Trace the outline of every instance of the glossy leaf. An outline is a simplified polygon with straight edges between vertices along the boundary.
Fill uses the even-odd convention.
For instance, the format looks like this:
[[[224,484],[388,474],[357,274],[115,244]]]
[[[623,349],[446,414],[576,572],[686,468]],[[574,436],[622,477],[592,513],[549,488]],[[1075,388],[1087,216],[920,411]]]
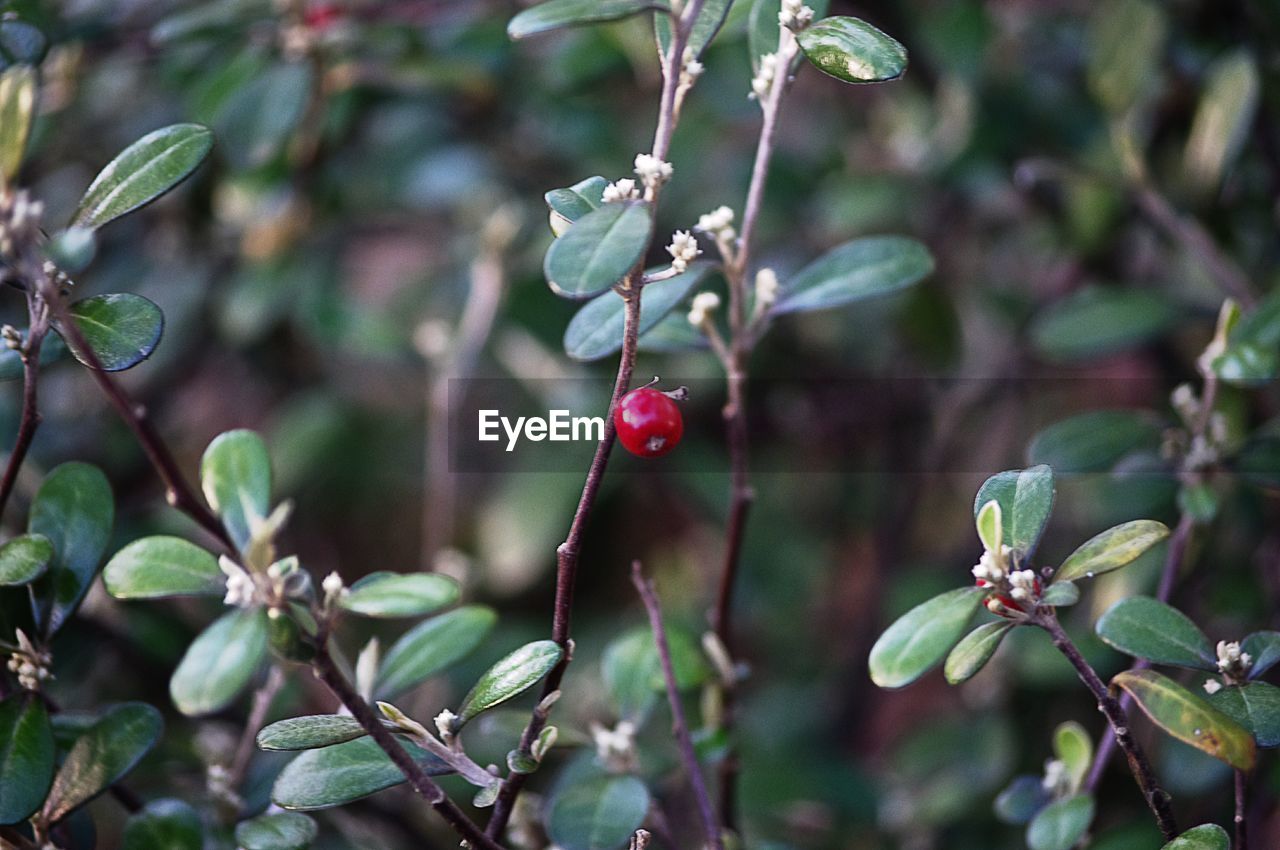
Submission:
[[[1124,289],[1095,287],[1079,291],[1051,306],[1036,319],[1031,328],[1032,341],[1041,354],[1053,361],[1076,361],[1132,349],[1145,343],[1164,333],[1176,319],[1176,309],[1168,299],[1154,293]]]
[[[1270,380],[1280,373],[1280,290],[1267,296],[1251,311],[1240,319],[1230,331],[1225,350],[1212,361],[1212,369],[1224,380],[1235,384],[1252,385]]]
[[[1077,845],[1088,829],[1093,819],[1095,808],[1093,798],[1085,794],[1050,803],[1034,817],[1027,829],[1027,843],[1029,850],[1070,850]]]
[[[581,217],[561,236],[552,243],[544,259],[544,272],[549,285],[556,294],[570,299],[587,299],[606,291],[624,278],[639,262],[649,244],[653,227],[652,214],[649,205],[639,202],[608,203]]]
[[[170,681],[170,694],[179,711],[189,716],[198,716],[218,711],[232,702],[254,677],[266,653],[268,632],[266,612],[261,609],[236,609],[225,614],[198,636],[188,649]]]
[[[376,692],[380,698],[389,699],[407,691],[447,668],[473,651],[496,625],[497,615],[492,609],[482,606],[464,606],[420,623],[396,641],[386,654],[378,676]]]
[[[90,296],[71,305],[70,312],[83,335],[105,371],[112,372],[126,370],[149,358],[161,340],[164,327],[164,315],[153,302],[141,296],[124,293]],[[88,365],[87,357],[76,350],[73,342],[68,338],[69,347],[80,362]]]
[[[620,718],[635,721],[644,717],[665,691],[665,683],[653,634],[648,627],[639,627],[628,631],[607,645],[601,659],[601,677],[614,708]],[[678,689],[684,692],[705,682],[711,671],[699,645],[686,631],[667,625],[665,629]]]
[[[1215,824],[1204,824],[1187,831],[1161,848],[1161,850],[1231,850],[1231,843],[1227,832],[1221,827]]]
[[[1053,472],[1049,466],[1040,465],[1023,470],[1004,471],[990,478],[979,489],[974,505],[975,518],[984,505],[992,499],[1001,505],[1004,542],[1025,557],[1034,552],[1052,511],[1055,493]]]
[[[371,617],[390,618],[421,616],[432,613],[456,602],[460,594],[457,582],[445,576],[431,573],[407,573],[375,572],[357,581],[350,589],[350,593],[341,602],[342,607],[353,613]]]
[[[755,0],[749,12],[748,21],[748,44],[753,74],[759,71],[761,55],[778,52],[780,35],[779,16],[781,9],[781,0]],[[813,0],[805,4],[814,10],[814,19],[819,20],[826,16],[830,0]],[[797,57],[797,63],[801,60]]]
[[[1060,724],[1055,730],[1053,744],[1055,756],[1064,766],[1073,793],[1081,788],[1092,764],[1093,758],[1093,744],[1088,732],[1078,723],[1071,721]]]
[[[0,76],[0,186],[12,183],[22,165],[36,103],[36,73],[33,68],[25,66],[14,66],[5,70]]]
[[[689,324],[686,314],[679,312],[672,312],[657,323],[647,332],[640,336],[638,349],[642,352],[668,353],[701,350],[709,347],[706,337],[701,331]]]
[[[1261,86],[1257,65],[1247,48],[1238,48],[1215,60],[1208,70],[1202,94],[1185,148],[1183,171],[1200,190],[1209,192],[1219,184],[1224,173],[1238,156],[1245,142],[1256,113]]]
[[[1012,627],[1012,623],[1005,621],[996,621],[983,624],[966,635],[951,651],[947,657],[944,666],[944,675],[949,684],[956,685],[961,684],[976,675],[988,662]]]
[[[625,322],[625,301],[615,292],[609,290],[583,306],[569,323],[564,336],[564,347],[567,354],[576,360],[587,361],[597,360],[619,351],[622,346]],[[643,335],[670,313],[678,304],[714,270],[714,264],[700,261],[691,264],[686,272],[671,278],[647,284],[642,289],[640,318],[638,332]]]
[[[302,850],[310,845],[317,835],[317,826],[314,820],[306,815],[296,812],[264,814],[237,824],[235,831],[236,844],[240,850]]]
[[[1249,672],[1249,678],[1256,679],[1280,661],[1280,632],[1274,631],[1261,631],[1248,635],[1241,643],[1241,650],[1251,656],[1251,664]]]
[[[1280,746],[1280,688],[1264,682],[1250,682],[1240,686],[1227,686],[1208,697],[1209,703],[1251,732],[1258,746],[1262,748],[1272,748]]]
[[[283,808],[303,811],[323,809],[342,805],[403,783],[405,776],[371,738],[366,737],[333,746],[305,751],[288,764],[277,778],[271,795],[272,801]],[[450,773],[449,767],[440,759],[408,741],[400,743],[428,774],[435,776]]]
[[[625,845],[634,831],[640,827],[649,809],[650,795],[644,783],[634,776],[598,776],[560,790],[552,797],[546,812],[546,826],[550,839],[565,850],[615,850]]]
[[[1147,716],[1172,736],[1238,769],[1251,770],[1256,758],[1255,742],[1249,731],[1200,697],[1163,675],[1151,670],[1129,670],[1116,675],[1111,684],[1128,692]]]
[[[722,27],[729,13],[733,0],[705,0],[691,31],[686,47],[692,57],[697,59]],[[665,56],[668,52],[672,33],[670,15],[658,11],[654,16],[654,28],[660,55]]]
[[[53,545],[46,537],[36,534],[24,534],[13,538],[0,547],[0,586],[19,586],[28,584],[43,575],[54,557]]]
[[[1021,825],[1030,822],[1034,815],[1052,800],[1050,793],[1044,788],[1042,777],[1038,776],[1024,775],[1015,778],[996,798],[993,808],[998,819],[1008,824]]]
[[[76,740],[59,769],[42,810],[42,816],[52,823],[60,820],[75,809],[93,799],[131,771],[159,740],[163,726],[161,715],[154,707],[134,702],[120,704],[109,708]]]
[[[199,814],[188,803],[175,799],[161,799],[150,802],[139,812],[131,816],[125,825],[122,841],[122,850],[202,850],[204,844],[203,827]]]
[[[221,595],[225,589],[225,578],[215,557],[204,549],[184,539],[171,536],[154,536],[140,539],[128,544],[109,560],[103,572],[104,583],[108,593],[119,599],[132,599],[195,595]]]
[[[96,229],[119,217],[135,210],[167,193],[194,171],[212,149],[213,135],[209,128],[196,124],[187,123],[174,125],[151,132],[128,147],[101,171],[87,190],[71,222],[75,226]]]
[[[865,21],[853,17],[837,16],[824,19],[797,33],[797,40],[807,59],[816,67],[831,76],[846,82],[856,84],[882,82],[897,79],[905,73],[908,59],[905,46]]]
[[[847,305],[864,299],[900,291],[918,282],[933,272],[934,262],[928,250],[920,242],[900,236],[878,236],[853,240],[833,249],[806,266],[783,284],[773,312],[777,314],[824,309]]]
[[[600,176],[593,176],[569,187],[549,191],[543,196],[550,211],[552,229],[556,236],[562,235],[572,223],[595,209],[603,206],[603,192],[610,181]]]
[[[967,587],[940,594],[910,610],[891,625],[880,637],[871,650],[869,668],[872,680],[882,688],[900,688],[913,682],[941,661],[958,642],[983,599],[983,595],[977,588]]]
[[[45,628],[45,634],[53,634],[79,605],[98,571],[114,522],[114,504],[111,488],[102,472],[92,465],[71,461],[59,466],[49,473],[38,491],[30,511],[28,529],[30,533],[45,536],[53,545],[54,557],[44,577],[39,581],[37,597],[46,597],[46,592],[53,598]]]
[[[1040,431],[1028,446],[1028,458],[1031,463],[1049,465],[1058,473],[1108,472],[1119,461],[1135,450],[1159,447],[1163,429],[1160,421],[1151,412],[1135,410],[1099,410],[1066,419]]]
[[[1063,607],[1076,604],[1080,597],[1080,591],[1077,585],[1070,581],[1057,581],[1046,588],[1042,596],[1042,601],[1046,604],[1058,607]]]
[[[1065,560],[1055,576],[1055,581],[1072,581],[1081,578],[1090,578],[1119,569],[1131,563],[1156,544],[1168,537],[1170,531],[1164,524],[1150,520],[1136,520],[1121,524],[1098,534],[1080,546]]]
[[[281,720],[268,725],[258,732],[256,742],[259,748],[270,751],[290,751],[314,749],[331,746],[360,738],[368,733],[353,717],[346,715],[310,715]]]
[[[1121,600],[1111,607],[1096,623],[1095,630],[1104,641],[1121,652],[1157,663],[1217,672],[1216,657],[1213,646],[1197,625],[1177,609],[1150,597],[1136,596]]]
[[[622,19],[649,10],[667,8],[667,4],[658,0],[548,0],[518,13],[508,24],[507,31],[509,38],[516,40],[565,27],[592,24]]]
[[[502,659],[484,673],[463,700],[458,712],[457,726],[460,727],[479,714],[518,695],[534,685],[551,671],[560,661],[564,653],[559,645],[548,639],[527,644]]]
[[[265,443],[256,432],[241,429],[225,432],[214,439],[205,451],[201,465],[201,484],[207,502],[222,520],[233,541],[242,551],[250,541],[250,517],[265,518],[269,515],[272,480],[270,459]]]
[[[34,694],[20,690],[0,702],[0,824],[15,824],[24,821],[40,807],[53,780],[56,752],[49,717],[43,701]]]

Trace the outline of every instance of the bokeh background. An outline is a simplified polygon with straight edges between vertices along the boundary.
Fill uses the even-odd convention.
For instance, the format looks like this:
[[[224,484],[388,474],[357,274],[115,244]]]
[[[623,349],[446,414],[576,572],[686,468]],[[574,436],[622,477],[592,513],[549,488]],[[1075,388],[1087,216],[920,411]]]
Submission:
[[[933,676],[901,694],[876,691],[864,663],[875,635],[910,604],[965,580],[979,550],[970,522],[972,495],[987,473],[1026,464],[1028,438],[1048,422],[1102,406],[1146,406],[1173,420],[1167,399],[1209,339],[1223,292],[1200,252],[1158,215],[1173,208],[1261,293],[1277,285],[1280,143],[1280,6],[1268,1],[907,0],[832,4],[832,13],[860,15],[904,42],[912,60],[904,80],[853,88],[804,68],[786,108],[759,236],[759,261],[784,273],[854,235],[902,232],[928,244],[938,271],[907,295],[779,321],[755,357],[752,424],[758,473],[739,597],[742,652],[753,671],[741,694],[747,844],[816,848],[1020,848],[1023,831],[996,821],[991,801],[1015,774],[1040,771],[1054,723],[1070,718],[1101,728],[1087,695],[1041,635],[1016,633],[986,672],[957,690]],[[541,194],[594,174],[621,178],[651,137],[660,80],[650,21],[643,18],[511,44],[504,33],[514,0],[344,2],[16,0],[3,8],[40,28],[50,43],[33,154],[25,176],[61,221],[99,167],[143,132],[180,120],[207,122],[219,136],[213,157],[179,193],[105,230],[96,262],[75,284],[87,294],[123,290],[151,297],[168,317],[157,355],[124,376],[193,474],[207,441],[231,426],[262,430],[275,456],[279,493],[297,501],[285,542],[315,575],[438,566],[463,579],[468,597],[499,608],[503,621],[479,654],[401,707],[430,718],[505,650],[548,632],[555,547],[565,532],[584,473],[519,470],[450,476],[441,451],[438,389],[460,348],[475,350],[469,374],[504,379],[536,401],[562,382],[602,409],[614,363],[577,364],[560,343],[575,308],[545,287],[540,259],[551,238]],[[643,354],[637,372],[702,383],[680,451],[652,465],[617,455],[586,536],[576,614],[577,651],[558,716],[566,731],[610,722],[597,661],[605,644],[644,619],[626,571],[636,557],[654,574],[671,618],[700,633],[716,582],[728,492],[714,358],[697,351]],[[676,178],[664,196],[658,232],[686,226],[720,203],[741,209],[758,127],[741,8],[710,49],[672,147]],[[137,696],[166,708],[168,674],[209,611],[111,602],[98,588],[62,642],[53,692],[68,709]],[[1223,480],[1219,519],[1201,536],[1174,599],[1217,640],[1280,624],[1280,517],[1274,497]],[[138,448],[78,367],[50,367],[42,384],[46,418],[10,517],[21,516],[43,470],[69,457],[101,463],[117,488],[119,543],[159,529],[190,530],[169,510]],[[1134,516],[1176,521],[1172,479],[1097,469],[1063,477],[1043,556],[1060,558],[1095,531]],[[321,847],[446,847],[453,843],[408,795],[391,792],[323,817]],[[143,792],[201,794],[204,757],[232,741],[237,715],[196,723],[169,711],[166,741],[132,782]],[[1228,820],[1229,775],[1142,726],[1186,823]],[[1160,844],[1131,781],[1117,765],[1105,780],[1095,848],[1152,850]],[[1105,674],[1128,663],[1089,639],[1090,623],[1117,595],[1153,584],[1159,552],[1090,592],[1069,623]],[[1265,756],[1256,779],[1259,847],[1280,845],[1277,762]],[[1257,425],[1277,412],[1275,394],[1228,394],[1240,421]],[[479,288],[498,301],[492,325],[468,338],[459,319]],[[662,717],[644,731],[655,778],[675,766]],[[324,706],[300,676],[275,714]],[[0,390],[2,433],[16,429],[20,387]],[[1126,177],[1124,139],[1150,172],[1145,187]],[[688,815],[677,783],[669,783],[677,823]],[[112,803],[96,803],[110,847]],[[260,794],[279,763],[259,761]]]

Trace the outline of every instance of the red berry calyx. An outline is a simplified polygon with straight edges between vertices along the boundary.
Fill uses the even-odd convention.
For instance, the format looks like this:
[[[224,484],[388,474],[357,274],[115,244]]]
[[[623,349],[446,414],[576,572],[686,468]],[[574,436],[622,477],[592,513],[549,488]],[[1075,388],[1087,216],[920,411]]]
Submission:
[[[677,446],[683,434],[683,418],[674,397],[683,399],[687,394],[683,387],[671,393],[662,392],[649,385],[628,392],[620,401],[614,412],[614,422],[618,439],[628,451],[640,457],[651,458],[665,455]]]

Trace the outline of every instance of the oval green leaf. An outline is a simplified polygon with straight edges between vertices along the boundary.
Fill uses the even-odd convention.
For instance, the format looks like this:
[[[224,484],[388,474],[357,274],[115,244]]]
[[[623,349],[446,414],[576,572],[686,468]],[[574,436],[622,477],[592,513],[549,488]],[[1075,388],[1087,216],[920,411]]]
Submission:
[[[360,738],[368,733],[353,717],[346,715],[311,715],[284,719],[268,725],[258,732],[256,740],[258,748],[269,751],[292,751],[313,749],[331,746]]]
[[[634,776],[597,776],[586,781],[573,784],[555,793],[546,812],[547,831],[553,842],[566,850],[616,850],[626,844],[631,835],[640,827],[649,809],[650,795],[644,783]]]
[[[586,299],[602,293],[622,280],[639,262],[650,242],[653,226],[651,209],[648,204],[640,202],[619,202],[606,204],[584,215],[550,246],[544,261],[544,272],[549,285],[556,294],[570,299]]]
[[[648,10],[668,8],[666,3],[659,0],[547,0],[516,15],[508,24],[507,31],[509,38],[516,40],[566,27],[600,23],[622,19]]]
[[[1049,360],[1063,362],[1082,360],[1135,348],[1164,333],[1177,317],[1177,308],[1166,298],[1155,293],[1111,288],[1094,287],[1082,290],[1051,306],[1036,319],[1031,328],[1031,337],[1036,348]]]
[[[1093,744],[1088,732],[1078,723],[1069,721],[1059,725],[1054,731],[1053,746],[1056,757],[1063,763],[1073,793],[1081,788],[1091,766],[1093,758]]]
[[[23,822],[41,806],[53,780],[56,754],[49,717],[43,701],[35,694],[19,691],[0,703],[0,824],[7,825]]]
[[[1205,84],[1184,152],[1183,172],[1202,193],[1213,190],[1239,154],[1246,140],[1256,112],[1261,86],[1257,64],[1248,48],[1240,47],[1215,60],[1206,73]]]
[[[1230,850],[1231,844],[1229,836],[1223,828],[1215,824],[1204,824],[1189,830],[1162,847],[1161,850]]]
[[[1051,425],[1038,433],[1028,446],[1028,458],[1031,463],[1049,465],[1059,473],[1108,472],[1124,457],[1137,450],[1159,447],[1163,429],[1159,418],[1148,411],[1126,410],[1101,410],[1078,415]]]
[[[1007,621],[998,621],[982,624],[967,635],[949,652],[944,665],[944,675],[949,684],[956,685],[961,684],[976,675],[992,657],[1013,624]]]
[[[203,827],[199,814],[188,804],[178,799],[160,799],[147,804],[140,812],[131,816],[125,826],[122,841],[122,850],[202,850],[204,844]]]
[[[1209,703],[1250,731],[1260,748],[1274,748],[1280,746],[1280,688],[1263,682],[1251,682],[1240,686],[1228,686],[1209,696]]]
[[[854,17],[836,16],[826,18],[799,32],[796,37],[807,59],[821,71],[845,82],[859,84],[882,82],[897,79],[905,73],[908,59],[905,47],[896,40],[866,22]]]
[[[1014,825],[1027,824],[1051,799],[1051,794],[1044,788],[1042,776],[1022,775],[1015,778],[997,797],[993,806],[996,817],[1003,822]]]
[[[979,489],[974,505],[975,518],[987,502],[994,500],[1001,505],[1004,542],[1025,558],[1034,552],[1052,511],[1055,494],[1053,470],[1045,464],[1022,470],[1004,471],[989,478]]]
[[[1052,803],[1040,811],[1032,820],[1027,829],[1027,843],[1030,850],[1070,850],[1075,847],[1088,829],[1093,819],[1095,807],[1093,799],[1087,795],[1080,795]]]
[[[115,219],[139,208],[168,192],[193,172],[208,154],[213,145],[213,134],[207,127],[185,122],[151,132],[128,147],[103,169],[87,190],[71,222],[73,226],[96,229]]]
[[[251,520],[266,518],[269,512],[272,480],[270,459],[266,445],[259,435],[250,430],[240,429],[222,433],[210,443],[203,456],[201,466],[201,484],[206,499],[212,509],[218,514],[232,539],[242,551],[248,544],[251,536]]]
[[[583,306],[569,323],[564,336],[564,347],[567,354],[576,360],[589,361],[597,360],[619,351],[622,346],[625,323],[625,301],[615,292],[609,290]],[[714,270],[714,263],[699,261],[690,265],[687,271],[668,279],[646,284],[642,291],[638,334],[646,333],[665,317],[697,286]]]
[[[496,612],[485,606],[464,606],[420,623],[396,641],[386,654],[378,678],[376,693],[382,699],[393,698],[427,680],[472,652],[488,635],[497,622]]]
[[[560,661],[564,653],[559,645],[549,639],[526,644],[502,659],[482,675],[464,699],[458,712],[457,724],[459,728],[479,714],[516,696],[528,689],[549,673]]]
[[[1163,675],[1151,670],[1131,670],[1115,675],[1111,684],[1128,692],[1147,716],[1172,736],[1240,770],[1251,771],[1256,759],[1256,745],[1249,731],[1200,697]]]
[[[127,545],[109,560],[103,571],[104,584],[109,594],[120,599],[158,598],[171,596],[220,595],[225,591],[225,578],[215,557],[204,549],[184,539],[171,536],[154,536],[137,540]]]
[[[1156,663],[1217,672],[1215,651],[1208,638],[1190,618],[1168,605],[1150,597],[1136,596],[1118,601],[1096,622],[1095,631],[1105,642],[1121,652]]]
[[[1241,650],[1251,656],[1251,664],[1248,675],[1252,680],[1258,677],[1280,661],[1280,632],[1274,631],[1260,631],[1249,635],[1241,643]]]
[[[898,236],[878,236],[854,240],[833,249],[806,266],[784,284],[772,312],[776,314],[818,310],[842,306],[869,298],[899,291],[920,281],[934,271],[934,261],[927,248],[916,240]]]
[[[159,344],[164,330],[164,317],[158,306],[142,296],[124,293],[115,293],[89,297],[71,305],[70,312],[85,339],[105,371],[112,372],[126,370],[148,358]],[[73,342],[68,338],[68,345],[80,363],[88,365],[87,357],[76,350]],[[57,328],[61,335],[64,329]]]
[[[42,811],[42,815],[49,823],[55,823],[80,806],[90,801],[130,772],[159,739],[163,726],[161,714],[150,705],[133,702],[112,706],[82,734],[71,748],[58,771]]]
[[[572,223],[604,204],[603,193],[609,182],[602,176],[592,176],[570,187],[552,190],[544,194],[544,199],[550,211],[550,217],[553,233],[557,236],[562,235]]]
[[[31,507],[28,525],[29,533],[42,535],[50,541],[54,550],[54,557],[44,577],[35,586],[37,599],[49,601],[48,618],[44,626],[45,634],[52,635],[77,608],[96,575],[109,539],[114,520],[114,504],[111,488],[102,472],[89,464],[70,462],[56,467],[44,480]]]
[[[272,801],[283,808],[304,811],[324,809],[342,805],[403,783],[406,779],[399,769],[371,738],[366,737],[333,746],[305,751],[288,764],[276,780],[272,793]],[[436,776],[453,772],[442,760],[408,741],[399,741],[410,755],[429,775]]]
[[[609,643],[601,658],[602,680],[619,718],[634,721],[642,719],[666,690],[660,660],[651,629],[638,626]],[[666,625],[665,629],[678,689],[682,691],[696,687],[705,681],[712,672],[697,642],[686,631]]]
[[[234,610],[224,615],[198,636],[188,649],[170,681],[170,694],[177,708],[187,716],[199,716],[217,711],[227,706],[249,683],[255,675],[266,653],[268,634],[266,611],[258,608]]]
[[[1058,607],[1064,607],[1076,604],[1080,597],[1080,591],[1077,585],[1069,581],[1059,581],[1050,585],[1045,591],[1041,600],[1046,604]]]
[[[52,543],[46,537],[36,534],[23,534],[10,540],[0,547],[0,586],[20,586],[30,583],[44,574],[54,556]]]
[[[375,572],[357,581],[341,604],[344,609],[363,616],[386,618],[410,617],[430,614],[456,602],[460,594],[457,582],[443,575],[428,573],[399,574],[390,572]]]
[[[0,187],[12,183],[18,173],[23,161],[36,102],[36,71],[29,66],[14,66],[5,70],[0,76]]]
[[[869,669],[872,680],[882,688],[900,688],[913,682],[942,660],[957,643],[982,601],[983,595],[978,588],[966,587],[940,594],[910,610],[891,625],[877,640],[870,653]]]
[[[1150,520],[1137,520],[1121,524],[1098,534],[1080,546],[1065,560],[1055,576],[1054,581],[1072,581],[1081,578],[1090,578],[1119,569],[1131,563],[1153,546],[1169,536],[1169,529],[1162,523]]]
[[[236,844],[240,850],[302,850],[310,845],[317,835],[317,826],[314,820],[306,815],[296,812],[264,814],[237,824],[235,831]]]

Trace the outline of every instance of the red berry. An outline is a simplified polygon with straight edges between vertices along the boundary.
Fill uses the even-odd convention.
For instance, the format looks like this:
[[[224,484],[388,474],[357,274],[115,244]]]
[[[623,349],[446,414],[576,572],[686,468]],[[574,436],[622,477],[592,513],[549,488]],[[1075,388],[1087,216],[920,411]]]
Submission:
[[[342,12],[335,4],[325,3],[320,3],[309,6],[304,13],[304,21],[307,27],[316,31],[325,31],[342,17]]]
[[[683,431],[683,422],[679,408],[671,398],[661,391],[646,386],[627,393],[621,400],[614,413],[614,422],[619,440],[626,449],[637,456],[649,458],[661,456],[672,450],[680,441]]]

